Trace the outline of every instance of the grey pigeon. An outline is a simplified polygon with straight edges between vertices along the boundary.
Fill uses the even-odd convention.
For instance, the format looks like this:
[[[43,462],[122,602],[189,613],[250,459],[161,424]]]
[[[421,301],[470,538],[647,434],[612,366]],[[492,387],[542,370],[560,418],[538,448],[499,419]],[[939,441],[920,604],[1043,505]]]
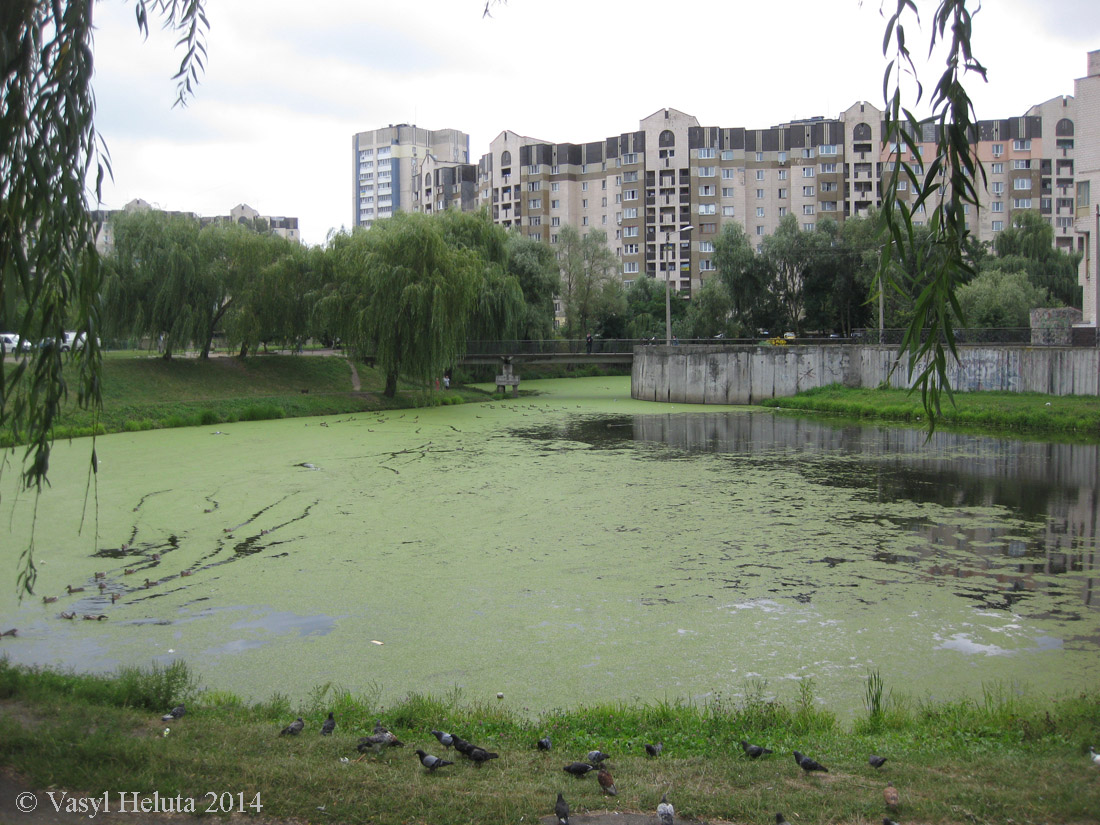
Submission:
[[[186,712],[184,704],[179,704],[161,718],[162,721],[169,721],[181,718]]]
[[[453,747],[454,737],[449,733],[432,729],[431,734],[436,737],[440,744],[447,748]]]
[[[492,759],[498,758],[499,754],[493,752],[489,752],[482,748],[475,746],[465,755],[476,764],[480,765]]]
[[[304,728],[305,723],[301,717],[299,717],[293,722],[289,724],[280,731],[280,735],[298,735]]]
[[[656,757],[660,755],[663,747],[662,743],[658,742],[653,744],[646,744],[645,747],[646,752],[649,756]]]
[[[598,750],[594,750],[587,753],[585,761],[597,767],[600,763],[609,758],[609,755]]]
[[[749,743],[745,740],[741,740],[740,744],[745,754],[751,759],[755,759],[765,755],[772,754],[773,751],[764,747]]]
[[[547,736],[539,739],[536,744],[537,749],[543,751],[548,751],[552,749],[551,739]]]
[[[795,750],[793,754],[796,762],[802,770],[808,773],[813,771],[828,772],[828,769],[823,765],[809,757],[806,756]]]
[[[464,755],[467,755],[476,746],[457,735],[452,735],[452,743],[455,750]]]
[[[787,821],[782,813],[776,813],[775,817],[776,825],[789,825],[791,824]]]
[[[868,762],[870,766],[877,769],[882,767],[882,766],[887,760],[887,758],[882,756],[872,754],[869,758]]]
[[[555,815],[557,819],[558,825],[569,825],[569,808],[568,804],[564,799],[562,794],[559,790],[555,807]]]
[[[574,761],[568,764],[563,767],[563,770],[577,777],[584,777],[589,771],[593,770],[593,766],[587,763]]]
[[[329,711],[327,719],[323,723],[320,732],[321,735],[326,736],[331,735],[335,728],[336,723],[334,717],[333,712]]]
[[[673,825],[674,819],[674,807],[667,799],[667,794],[663,794],[661,801],[657,807],[657,815],[662,825]]]
[[[431,773],[438,769],[449,765],[453,765],[454,763],[427,753],[421,749],[417,749],[416,752],[422,765]]]

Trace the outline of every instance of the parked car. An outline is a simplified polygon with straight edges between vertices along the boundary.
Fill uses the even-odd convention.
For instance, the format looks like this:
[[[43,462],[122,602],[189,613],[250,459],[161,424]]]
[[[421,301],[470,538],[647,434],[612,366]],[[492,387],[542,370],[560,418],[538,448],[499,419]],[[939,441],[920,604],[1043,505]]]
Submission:
[[[63,333],[61,344],[61,349],[63,352],[75,349],[82,349],[86,338],[84,333],[67,332]],[[100,342],[98,338],[96,340],[98,346]]]
[[[8,333],[1,333],[0,338],[5,353],[29,352],[33,347],[30,342],[25,340],[20,342],[18,334]]]

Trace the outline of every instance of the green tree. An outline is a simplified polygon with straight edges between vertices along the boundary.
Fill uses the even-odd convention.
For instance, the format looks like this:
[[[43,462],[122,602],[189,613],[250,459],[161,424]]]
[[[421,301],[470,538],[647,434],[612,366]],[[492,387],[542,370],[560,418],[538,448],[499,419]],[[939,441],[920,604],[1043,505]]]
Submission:
[[[774,273],[773,289],[780,307],[785,326],[798,334],[802,329],[805,312],[805,283],[808,272],[817,262],[819,253],[827,240],[812,233],[803,232],[793,215],[786,215],[780,222],[778,229],[763,241],[763,256]]]
[[[738,222],[731,222],[724,224],[715,244],[715,253],[713,257],[717,271],[717,276],[724,285],[730,297],[733,320],[740,328],[736,330],[738,337],[755,335],[757,329],[772,326],[778,314],[773,288],[774,272],[768,261],[756,253],[744,229]]]
[[[626,322],[623,337],[645,339],[658,338],[664,341],[665,329],[665,296],[666,288],[664,282],[651,277],[637,277],[625,293],[626,307],[625,314]],[[669,305],[672,322],[674,329],[687,312],[688,303],[675,297]]]
[[[1026,273],[1021,271],[1007,272],[996,269],[985,269],[972,280],[958,289],[958,301],[969,323],[976,327],[995,327],[1014,328],[1030,326],[1030,309],[1048,305],[1049,297],[1046,290],[1033,284]]]
[[[1080,307],[1082,302],[1082,290],[1077,277],[1080,255],[1054,248],[1054,232],[1049,222],[1033,210],[1015,213],[1011,226],[996,235],[993,246],[997,257],[985,259],[981,266],[1014,271],[1025,271],[1031,283],[1047,292],[1056,304]]]
[[[518,338],[525,340],[541,340],[553,337],[555,316],[554,299],[560,289],[561,279],[553,249],[547,244],[528,238],[517,232],[511,232],[508,236],[508,271],[519,283],[524,299],[524,314],[519,323]]]
[[[567,336],[581,337],[592,329],[594,321],[601,313],[601,301],[617,298],[614,292],[606,287],[612,279],[618,280],[618,260],[606,245],[606,234],[600,231],[592,231],[582,236],[574,227],[564,226],[559,235],[558,258],[561,275],[562,295],[566,320],[565,327]]]
[[[693,295],[685,318],[686,338],[713,338],[720,335],[724,338],[737,337],[741,331],[738,325],[732,324],[733,304],[728,290],[720,278],[714,277],[707,279]]]

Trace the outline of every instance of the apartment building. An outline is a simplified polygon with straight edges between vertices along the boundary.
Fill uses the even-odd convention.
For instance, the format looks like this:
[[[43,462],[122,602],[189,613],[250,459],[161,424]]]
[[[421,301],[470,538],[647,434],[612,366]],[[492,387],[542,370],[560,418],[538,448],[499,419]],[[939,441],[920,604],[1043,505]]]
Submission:
[[[460,173],[458,168],[469,164],[469,136],[455,129],[430,130],[407,124],[391,125],[353,135],[353,226],[369,227],[374,220],[391,216],[396,211],[430,211],[439,207],[441,200],[463,207],[461,181],[453,180],[465,174],[472,179],[472,171]],[[448,191],[446,200],[437,197],[444,188]],[[468,201],[465,208],[473,208],[473,201]],[[466,188],[472,194],[473,186]]]
[[[1075,147],[1077,154],[1074,223],[1077,251],[1082,254],[1078,277],[1084,293],[1082,312],[1083,324],[1096,328],[1100,319],[1100,49],[1087,54],[1087,75],[1075,81],[1075,97],[1078,103],[1078,115],[1077,132],[1079,144]]]

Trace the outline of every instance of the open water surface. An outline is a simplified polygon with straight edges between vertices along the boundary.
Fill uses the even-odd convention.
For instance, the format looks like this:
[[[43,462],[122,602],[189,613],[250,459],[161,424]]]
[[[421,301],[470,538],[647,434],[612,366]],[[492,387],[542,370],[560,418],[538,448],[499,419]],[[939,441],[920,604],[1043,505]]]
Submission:
[[[792,699],[802,678],[841,712],[860,712],[867,671],[878,668],[889,689],[922,698],[976,695],[991,684],[1053,695],[1097,684],[1100,601],[1097,594],[1100,446],[1041,443],[875,427],[847,427],[755,409],[657,405],[629,399],[629,378],[525,382],[539,397],[474,405],[113,435],[98,439],[99,481],[87,494],[90,441],[56,445],[49,488],[40,499],[15,492],[15,466],[0,476],[6,551],[0,561],[0,629],[19,628],[0,648],[13,661],[98,671],[183,657],[207,685],[262,699],[277,691],[299,698],[328,681],[356,692],[377,689],[391,702],[411,690],[444,693],[458,686],[469,699],[495,696],[530,712],[599,701],[732,699],[751,689]],[[32,536],[40,569],[36,600],[16,601],[15,558]]]

